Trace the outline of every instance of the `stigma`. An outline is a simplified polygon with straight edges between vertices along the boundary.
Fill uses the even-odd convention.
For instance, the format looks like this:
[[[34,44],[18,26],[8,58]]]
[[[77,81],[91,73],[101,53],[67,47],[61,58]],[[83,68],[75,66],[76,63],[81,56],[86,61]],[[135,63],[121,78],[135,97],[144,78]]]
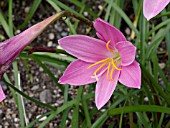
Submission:
[[[113,74],[115,70],[121,70],[121,68],[117,67],[120,65],[121,61],[120,55],[116,49],[115,50],[115,51],[109,47],[109,45],[111,41],[110,39],[106,44],[106,47],[108,51],[112,53],[113,57],[109,57],[101,60],[94,63],[89,66],[88,65],[88,69],[89,69],[95,66],[99,66],[98,67],[94,72],[92,78],[95,78],[97,81],[99,76],[100,77],[104,72],[106,72],[106,76],[109,81],[113,81],[114,80],[113,78]]]

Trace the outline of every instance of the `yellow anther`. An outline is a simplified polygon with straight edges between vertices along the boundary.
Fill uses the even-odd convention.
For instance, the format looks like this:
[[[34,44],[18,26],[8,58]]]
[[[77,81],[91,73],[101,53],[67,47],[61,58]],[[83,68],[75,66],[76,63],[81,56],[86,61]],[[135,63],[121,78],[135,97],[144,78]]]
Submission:
[[[108,65],[108,61],[107,61],[101,65],[100,64],[100,68],[99,66],[94,72],[94,75],[96,75],[98,71],[102,69],[107,63]]]
[[[111,65],[110,61],[107,68],[107,78],[109,78],[110,69]]]
[[[109,60],[111,58],[107,58],[96,62],[95,63],[90,65],[89,67],[88,65],[88,69],[90,69],[92,67],[105,62]]]
[[[109,45],[111,41],[110,39],[106,44],[106,46],[107,50],[114,54],[114,52],[109,46]]]
[[[115,79],[113,79],[114,67],[113,66],[110,74],[110,80],[114,81],[113,80]]]
[[[118,68],[114,62],[113,58],[112,60],[112,66],[117,70],[121,70],[121,68]]]

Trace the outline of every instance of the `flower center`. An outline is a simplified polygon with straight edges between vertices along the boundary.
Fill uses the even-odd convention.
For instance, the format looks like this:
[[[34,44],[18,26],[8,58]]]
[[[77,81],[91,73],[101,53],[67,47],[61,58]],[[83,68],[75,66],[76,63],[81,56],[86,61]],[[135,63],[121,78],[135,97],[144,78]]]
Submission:
[[[88,65],[88,69],[92,68],[94,66],[100,65],[99,66],[94,72],[92,78],[96,78],[97,81],[98,79],[98,77],[102,75],[105,71],[107,71],[106,75],[107,79],[112,81],[114,80],[113,78],[113,74],[115,70],[121,70],[121,68],[118,68],[118,66],[121,62],[121,60],[120,55],[116,49],[115,50],[115,51],[112,50],[109,46],[109,45],[111,41],[110,40],[106,43],[106,47],[108,51],[112,53],[113,56],[111,57],[106,58],[101,60],[94,63],[89,66]]]

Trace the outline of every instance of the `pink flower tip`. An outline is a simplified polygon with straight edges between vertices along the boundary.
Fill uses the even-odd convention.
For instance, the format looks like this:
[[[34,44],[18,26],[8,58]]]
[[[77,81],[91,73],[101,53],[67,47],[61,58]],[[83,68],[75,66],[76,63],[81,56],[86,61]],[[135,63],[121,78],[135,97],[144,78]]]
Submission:
[[[148,21],[155,16],[161,12],[167,5],[170,1],[170,0],[144,0],[143,5],[143,11],[144,15]]]
[[[99,106],[96,102],[96,106],[99,111],[104,105],[105,104],[99,104]]]
[[[58,81],[59,84],[65,84],[60,78]]]

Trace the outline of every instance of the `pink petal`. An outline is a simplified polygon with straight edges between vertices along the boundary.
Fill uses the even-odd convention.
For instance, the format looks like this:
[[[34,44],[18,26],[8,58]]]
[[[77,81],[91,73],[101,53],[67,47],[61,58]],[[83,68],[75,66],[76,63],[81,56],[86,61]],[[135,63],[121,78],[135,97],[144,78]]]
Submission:
[[[125,66],[122,66],[122,68],[119,79],[120,83],[124,84],[125,86],[133,88],[137,88],[140,89],[141,85],[141,71],[140,66],[138,62],[134,61],[131,65],[123,67]]]
[[[120,71],[115,70],[114,74],[113,72],[113,77],[114,81],[109,81],[107,78],[106,73],[105,73],[101,76],[97,82],[95,93],[95,100],[97,108],[99,109],[105,105],[107,103],[115,89],[118,79],[120,72]]]
[[[170,1],[170,0],[144,0],[143,7],[143,11],[144,15],[147,19],[148,20],[149,20],[155,16],[163,10],[167,5]]]
[[[0,102],[4,100],[6,97],[1,87],[1,84],[0,86]]]
[[[126,41],[126,39],[122,33],[116,28],[110,24],[99,18],[94,22],[94,26],[97,32],[97,35],[100,39],[106,41],[104,42],[109,42],[107,41],[111,40],[111,44],[114,46],[115,43],[122,41]]]
[[[88,62],[95,62],[105,58],[110,54],[106,48],[106,43],[100,40],[86,36],[82,35],[71,35],[73,36],[68,36],[63,38],[58,41],[61,47],[69,53],[81,60]]]
[[[136,47],[131,43],[127,41],[122,41],[124,42],[120,42],[116,44],[116,48],[118,51],[122,60],[122,61],[121,65],[124,66],[130,65],[135,59],[136,49]]]
[[[83,85],[91,83],[96,82],[96,79],[90,77],[93,75],[93,74],[96,68],[93,67],[89,69],[87,69],[90,64],[91,66],[91,63],[84,62],[80,60],[76,60],[70,64],[67,68],[63,75],[59,80],[59,83],[62,84],[66,84],[75,85],[80,86],[78,85]]]

